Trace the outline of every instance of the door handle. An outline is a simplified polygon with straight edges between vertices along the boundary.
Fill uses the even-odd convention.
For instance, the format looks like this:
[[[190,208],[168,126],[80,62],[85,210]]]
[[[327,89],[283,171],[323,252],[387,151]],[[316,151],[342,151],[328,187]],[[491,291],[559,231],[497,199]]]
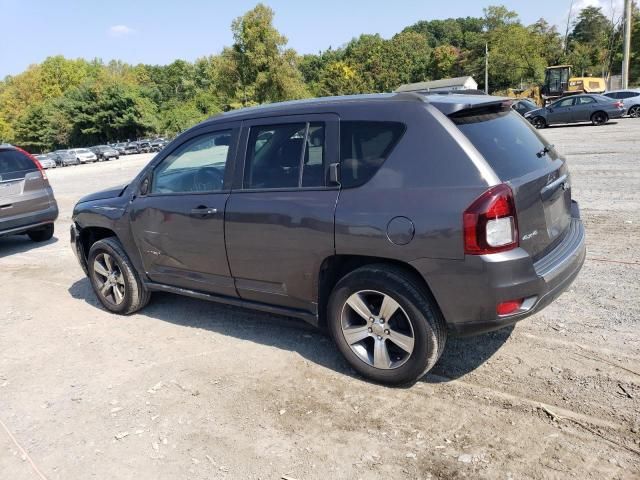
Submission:
[[[211,208],[204,206],[200,206],[191,210],[191,215],[194,216],[204,217],[214,215],[218,212],[216,208]]]

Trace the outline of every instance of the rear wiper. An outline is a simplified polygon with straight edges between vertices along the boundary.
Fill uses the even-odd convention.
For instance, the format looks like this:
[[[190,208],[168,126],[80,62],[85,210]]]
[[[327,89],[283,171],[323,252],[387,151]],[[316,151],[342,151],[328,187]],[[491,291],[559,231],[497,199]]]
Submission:
[[[536,153],[537,157],[540,158],[545,155],[551,152],[551,151],[554,147],[554,145],[552,144],[548,144],[550,145],[547,145],[540,151]]]

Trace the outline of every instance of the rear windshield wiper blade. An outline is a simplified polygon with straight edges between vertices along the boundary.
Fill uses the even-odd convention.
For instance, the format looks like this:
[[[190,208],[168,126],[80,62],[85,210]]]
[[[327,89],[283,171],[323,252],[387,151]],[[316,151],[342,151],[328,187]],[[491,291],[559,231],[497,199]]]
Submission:
[[[540,158],[545,155],[551,152],[551,151],[554,147],[554,145],[552,144],[548,144],[550,145],[547,145],[540,151],[536,153],[537,157]]]

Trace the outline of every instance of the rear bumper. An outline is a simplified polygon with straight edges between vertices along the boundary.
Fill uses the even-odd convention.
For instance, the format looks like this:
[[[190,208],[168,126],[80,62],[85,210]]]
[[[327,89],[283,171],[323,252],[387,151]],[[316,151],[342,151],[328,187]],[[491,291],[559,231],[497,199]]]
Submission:
[[[419,265],[414,264],[423,274],[428,283],[445,318],[450,333],[457,335],[475,335],[509,326],[543,309],[564,292],[578,275],[586,256],[585,230],[579,216],[578,205],[574,203],[573,216],[569,230],[562,242],[544,257],[534,263],[531,257],[521,248],[502,253],[480,256],[469,256],[455,265],[450,261],[433,271],[422,271]],[[513,314],[502,316],[497,315],[496,308],[499,302],[525,298],[522,308]]]
[[[47,209],[31,213],[18,215],[0,220],[0,236],[19,234],[25,233],[30,230],[52,223],[58,218],[58,209],[57,205],[54,201],[51,206]]]

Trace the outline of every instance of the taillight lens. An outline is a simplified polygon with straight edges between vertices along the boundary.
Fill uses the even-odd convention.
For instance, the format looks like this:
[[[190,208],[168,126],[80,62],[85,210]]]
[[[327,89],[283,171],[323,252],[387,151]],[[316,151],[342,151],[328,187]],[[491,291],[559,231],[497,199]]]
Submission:
[[[35,165],[40,172],[41,175],[44,180],[47,180],[47,176],[39,161],[31,154],[23,149],[19,148],[20,147],[15,147],[16,149],[28,157]]]
[[[464,238],[464,244],[465,254],[477,255],[495,253],[513,249],[518,246],[518,235],[517,220],[513,192],[507,184],[501,184],[489,189],[473,202],[463,214]]]
[[[618,101],[614,103],[614,106],[618,108],[623,108],[624,106],[624,102],[622,101]]]

